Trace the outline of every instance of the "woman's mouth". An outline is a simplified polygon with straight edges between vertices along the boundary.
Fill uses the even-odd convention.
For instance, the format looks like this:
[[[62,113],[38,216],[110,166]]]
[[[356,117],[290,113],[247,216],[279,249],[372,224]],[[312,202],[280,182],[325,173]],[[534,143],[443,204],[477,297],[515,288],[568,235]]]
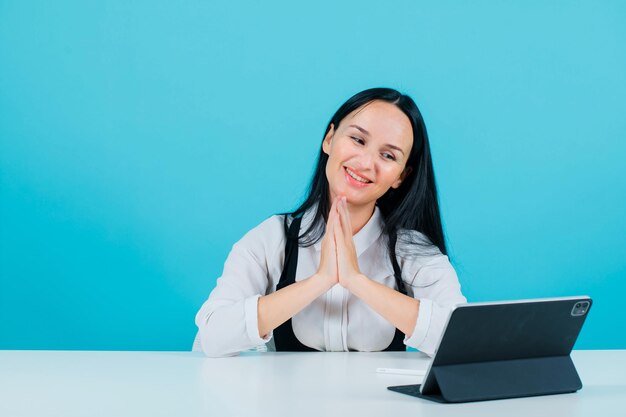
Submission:
[[[349,168],[348,167],[344,167],[345,172],[345,176],[348,182],[352,185],[359,187],[364,187],[372,183],[372,181],[357,174]]]

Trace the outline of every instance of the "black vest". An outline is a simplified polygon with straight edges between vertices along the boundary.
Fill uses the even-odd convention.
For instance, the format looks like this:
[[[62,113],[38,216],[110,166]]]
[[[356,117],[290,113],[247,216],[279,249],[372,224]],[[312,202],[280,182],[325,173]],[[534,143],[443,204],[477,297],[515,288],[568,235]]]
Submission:
[[[294,283],[297,269],[298,249],[298,238],[302,217],[293,220],[289,228],[286,241],[284,266],[276,290],[279,290]],[[296,337],[293,331],[291,318],[273,330],[273,337],[277,351],[317,351],[317,350],[304,345]],[[405,351],[406,347],[403,342],[405,335],[397,328],[394,337],[390,345],[383,351]],[[401,273],[395,257],[392,260],[396,284],[400,293],[407,294],[401,277]]]

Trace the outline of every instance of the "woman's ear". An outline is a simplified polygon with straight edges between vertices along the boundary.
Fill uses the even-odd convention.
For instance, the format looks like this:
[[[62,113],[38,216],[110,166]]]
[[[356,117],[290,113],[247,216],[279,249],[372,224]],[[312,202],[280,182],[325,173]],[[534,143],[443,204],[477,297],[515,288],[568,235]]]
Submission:
[[[332,138],[334,135],[334,125],[331,123],[322,144],[322,149],[325,154],[329,155],[331,146]]]
[[[391,187],[395,189],[397,189],[408,175],[412,172],[412,167],[408,166],[407,165],[399,177],[394,183]]]

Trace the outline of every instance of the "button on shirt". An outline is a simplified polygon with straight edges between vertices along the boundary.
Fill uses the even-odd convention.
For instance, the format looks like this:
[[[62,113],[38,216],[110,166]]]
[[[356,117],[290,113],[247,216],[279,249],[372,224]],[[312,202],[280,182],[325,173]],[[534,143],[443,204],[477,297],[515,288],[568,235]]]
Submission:
[[[225,356],[251,349],[275,351],[271,333],[262,338],[258,332],[258,297],[274,292],[283,268],[286,239],[283,224],[283,216],[274,215],[250,231],[234,245],[225,263],[223,274],[217,281],[216,286],[197,314],[195,322],[199,329],[195,350],[202,350],[207,356]],[[390,345],[395,333],[395,327],[367,305],[340,285],[336,285],[312,302],[292,318],[293,332],[300,342],[319,351],[381,351]],[[447,257],[432,245],[428,248],[408,244],[400,232],[397,247],[398,262],[408,295],[420,300],[418,317],[414,331],[404,340],[405,344],[430,355],[434,353],[451,308],[467,301],[462,294],[457,276]],[[377,206],[369,221],[353,238],[361,273],[373,280],[392,288],[396,287],[392,263],[389,258],[381,214]],[[317,272],[321,253],[321,240],[310,247],[299,247],[296,281],[306,279]],[[308,210],[303,217],[301,231],[307,230],[315,212]],[[424,240],[423,235],[413,231],[412,237]]]

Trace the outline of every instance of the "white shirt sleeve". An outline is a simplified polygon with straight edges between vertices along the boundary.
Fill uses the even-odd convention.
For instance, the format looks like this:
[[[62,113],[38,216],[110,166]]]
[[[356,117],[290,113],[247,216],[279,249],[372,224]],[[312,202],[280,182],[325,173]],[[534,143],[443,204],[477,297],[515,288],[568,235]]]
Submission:
[[[435,352],[449,315],[454,306],[466,302],[466,298],[462,295],[459,281],[456,272],[445,255],[438,254],[424,264],[420,264],[420,258],[413,262],[405,262],[404,266],[410,270],[417,268],[416,272],[408,283],[407,292],[420,301],[418,316],[415,328],[411,336],[404,339],[404,343],[425,353],[432,356]]]
[[[203,351],[207,356],[214,357],[235,355],[240,352],[263,344],[271,339],[271,333],[262,338],[258,335],[258,299],[267,292],[270,282],[270,268],[267,259],[276,259],[279,255],[277,251],[284,243],[284,238],[281,232],[282,218],[278,216],[273,216],[253,229],[234,245],[225,263],[223,274],[217,281],[216,286],[197,314],[195,322],[199,330],[200,343]]]

